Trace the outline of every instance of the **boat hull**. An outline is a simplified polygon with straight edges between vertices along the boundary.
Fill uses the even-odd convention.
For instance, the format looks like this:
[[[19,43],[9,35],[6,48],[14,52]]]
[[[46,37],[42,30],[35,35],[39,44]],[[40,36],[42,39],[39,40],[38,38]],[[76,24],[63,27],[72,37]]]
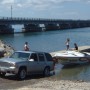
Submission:
[[[64,65],[76,65],[88,63],[90,62],[90,55],[89,55],[85,53],[86,54],[80,53],[78,51],[78,56],[76,51],[74,54],[74,52],[72,53],[69,52],[69,53],[64,52],[66,53],[58,53],[53,57],[54,59],[55,60],[60,63]]]
[[[64,64],[65,63],[82,63],[89,62],[90,60],[90,58],[82,57],[76,57],[74,58],[70,57],[72,58],[68,57],[70,58],[62,57],[54,57],[57,61]]]

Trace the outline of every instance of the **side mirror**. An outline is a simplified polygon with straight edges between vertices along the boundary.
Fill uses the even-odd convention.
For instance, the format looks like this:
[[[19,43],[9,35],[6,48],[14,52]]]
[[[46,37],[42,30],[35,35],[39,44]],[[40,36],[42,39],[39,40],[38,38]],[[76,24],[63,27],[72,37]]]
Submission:
[[[35,60],[33,59],[28,60],[32,62]]]

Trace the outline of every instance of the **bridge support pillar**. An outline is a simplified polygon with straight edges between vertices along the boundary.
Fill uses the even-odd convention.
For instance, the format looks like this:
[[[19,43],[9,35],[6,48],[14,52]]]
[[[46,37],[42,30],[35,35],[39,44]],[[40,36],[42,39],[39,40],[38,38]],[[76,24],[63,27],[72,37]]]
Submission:
[[[85,27],[90,27],[90,23],[85,22],[87,23],[81,22],[78,23],[80,28]]]
[[[58,24],[45,24],[45,27],[46,31],[57,30],[59,30],[60,29]]]
[[[75,28],[79,28],[80,27],[78,23],[74,22],[71,23],[71,28],[74,29]]]
[[[59,25],[60,29],[70,29],[71,28],[71,24],[69,23],[60,23]]]
[[[42,31],[42,27],[41,29],[40,24],[24,24],[24,28],[23,32],[35,32]]]
[[[11,25],[7,24],[0,24],[0,34],[14,34],[14,30]]]

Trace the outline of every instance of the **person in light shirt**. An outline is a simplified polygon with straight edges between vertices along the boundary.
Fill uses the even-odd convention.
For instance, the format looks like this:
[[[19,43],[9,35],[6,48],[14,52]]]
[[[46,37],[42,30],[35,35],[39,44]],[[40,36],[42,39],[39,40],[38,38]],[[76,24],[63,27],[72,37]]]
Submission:
[[[66,45],[67,50],[69,50],[69,46],[70,40],[71,39],[67,38]]]
[[[25,42],[24,49],[24,51],[29,51],[30,50],[28,46],[28,42]]]

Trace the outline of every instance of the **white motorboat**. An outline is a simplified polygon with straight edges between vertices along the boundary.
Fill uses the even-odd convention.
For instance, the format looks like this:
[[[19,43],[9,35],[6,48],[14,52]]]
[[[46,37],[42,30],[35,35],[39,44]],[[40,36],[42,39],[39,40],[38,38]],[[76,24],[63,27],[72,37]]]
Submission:
[[[90,53],[86,52],[70,51],[64,51],[66,52],[56,53],[53,58],[57,60],[59,61],[57,62],[61,62],[59,63],[66,65],[67,64],[71,65],[69,64],[81,64],[90,62]]]

